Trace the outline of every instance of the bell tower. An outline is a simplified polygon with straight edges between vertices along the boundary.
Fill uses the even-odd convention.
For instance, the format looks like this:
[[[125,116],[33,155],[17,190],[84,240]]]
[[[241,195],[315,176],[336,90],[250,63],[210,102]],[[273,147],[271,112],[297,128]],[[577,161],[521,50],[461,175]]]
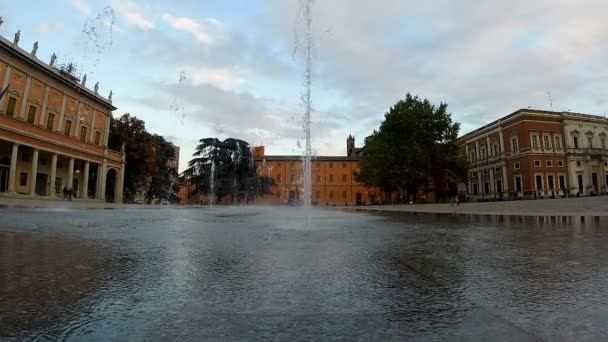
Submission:
[[[354,154],[355,146],[355,139],[350,133],[347,139],[347,156],[349,156],[350,157],[353,152]]]

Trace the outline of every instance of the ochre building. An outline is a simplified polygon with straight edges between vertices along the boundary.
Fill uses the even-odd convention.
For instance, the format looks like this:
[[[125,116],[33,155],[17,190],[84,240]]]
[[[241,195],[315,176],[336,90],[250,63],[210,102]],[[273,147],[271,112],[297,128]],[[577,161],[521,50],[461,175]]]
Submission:
[[[311,200],[313,204],[326,205],[359,205],[380,202],[380,192],[376,189],[367,187],[355,181],[354,174],[358,169],[358,163],[361,149],[355,147],[355,137],[349,136],[347,140],[347,152],[345,156],[324,156],[314,157],[312,163],[312,185]],[[259,176],[271,177],[275,183],[271,188],[272,194],[256,200],[256,202],[278,204],[299,202],[303,200],[303,156],[289,156],[265,155],[265,150],[263,146],[253,148],[253,154]]]
[[[86,87],[86,75],[81,79],[75,76],[71,67],[57,67],[55,54],[48,64],[36,58],[37,44],[28,52],[19,47],[17,34],[13,42],[0,36],[0,88],[6,91],[0,102],[0,195],[25,196],[39,196],[49,198],[62,198],[64,188],[71,188],[76,198],[121,202],[124,174],[124,153],[107,149],[111,114],[116,108],[112,105],[111,96],[104,98],[98,94],[98,83],[93,90]]]
[[[606,139],[608,135],[608,120],[602,116],[565,112],[558,112],[528,109],[521,109],[515,112],[467,134],[459,139],[461,152],[465,154],[470,164],[469,176],[466,186],[468,194],[474,199],[483,200],[526,198],[550,198],[570,196],[588,196],[608,193],[608,152]]]

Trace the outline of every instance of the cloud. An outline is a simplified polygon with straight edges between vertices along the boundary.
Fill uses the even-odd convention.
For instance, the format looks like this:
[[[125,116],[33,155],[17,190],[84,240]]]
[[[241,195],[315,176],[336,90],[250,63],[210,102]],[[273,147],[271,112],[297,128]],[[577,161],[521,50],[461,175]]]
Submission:
[[[218,88],[225,90],[233,89],[236,86],[244,82],[242,76],[243,72],[237,69],[215,68],[189,68],[187,72],[188,77],[192,80],[192,84],[196,85],[207,84],[212,85]]]
[[[209,44],[213,43],[215,39],[213,35],[222,28],[222,24],[215,18],[207,18],[199,21],[188,17],[176,17],[167,13],[161,14],[161,19],[171,26],[173,28],[177,30],[189,33],[198,41],[205,44]]]
[[[92,12],[92,10],[90,6],[87,2],[86,0],[71,0],[72,5],[82,13],[86,16],[89,16]]]
[[[63,26],[63,22],[58,20],[56,21],[44,22],[40,24],[38,28],[41,33],[46,34],[50,34],[58,32]]]
[[[123,16],[128,24],[134,26],[139,29],[145,31],[152,29],[156,26],[151,19],[147,18],[142,9],[138,4],[133,1],[129,0],[112,0],[112,7],[116,10],[118,14]]]

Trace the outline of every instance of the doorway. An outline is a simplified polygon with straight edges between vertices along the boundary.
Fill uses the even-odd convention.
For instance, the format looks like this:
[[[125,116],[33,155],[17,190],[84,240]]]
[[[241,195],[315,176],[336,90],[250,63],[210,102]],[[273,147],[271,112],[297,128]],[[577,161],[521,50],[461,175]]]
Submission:
[[[584,192],[583,191],[583,175],[578,174],[578,191],[581,196]]]
[[[594,194],[598,194],[599,190],[598,179],[598,174],[596,173],[592,173],[592,180],[593,190]]]
[[[8,190],[8,184],[10,168],[10,159],[6,157],[5,157],[1,159],[0,160],[0,192],[7,192]]]
[[[356,203],[359,207],[362,203],[362,194],[358,192],[357,194],[356,192]]]
[[[47,174],[37,173],[36,178],[36,187],[35,191],[37,195],[41,196],[45,196],[47,195],[47,191],[46,191],[48,175]]]

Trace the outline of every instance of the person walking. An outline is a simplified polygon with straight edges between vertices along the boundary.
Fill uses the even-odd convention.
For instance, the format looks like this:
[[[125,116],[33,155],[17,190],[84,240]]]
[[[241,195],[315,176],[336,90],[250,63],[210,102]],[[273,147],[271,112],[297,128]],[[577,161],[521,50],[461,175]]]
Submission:
[[[64,186],[63,191],[63,197],[66,202],[68,199],[68,190],[67,186]]]
[[[73,190],[74,189],[70,188],[67,191],[68,198],[68,202],[72,202]]]

